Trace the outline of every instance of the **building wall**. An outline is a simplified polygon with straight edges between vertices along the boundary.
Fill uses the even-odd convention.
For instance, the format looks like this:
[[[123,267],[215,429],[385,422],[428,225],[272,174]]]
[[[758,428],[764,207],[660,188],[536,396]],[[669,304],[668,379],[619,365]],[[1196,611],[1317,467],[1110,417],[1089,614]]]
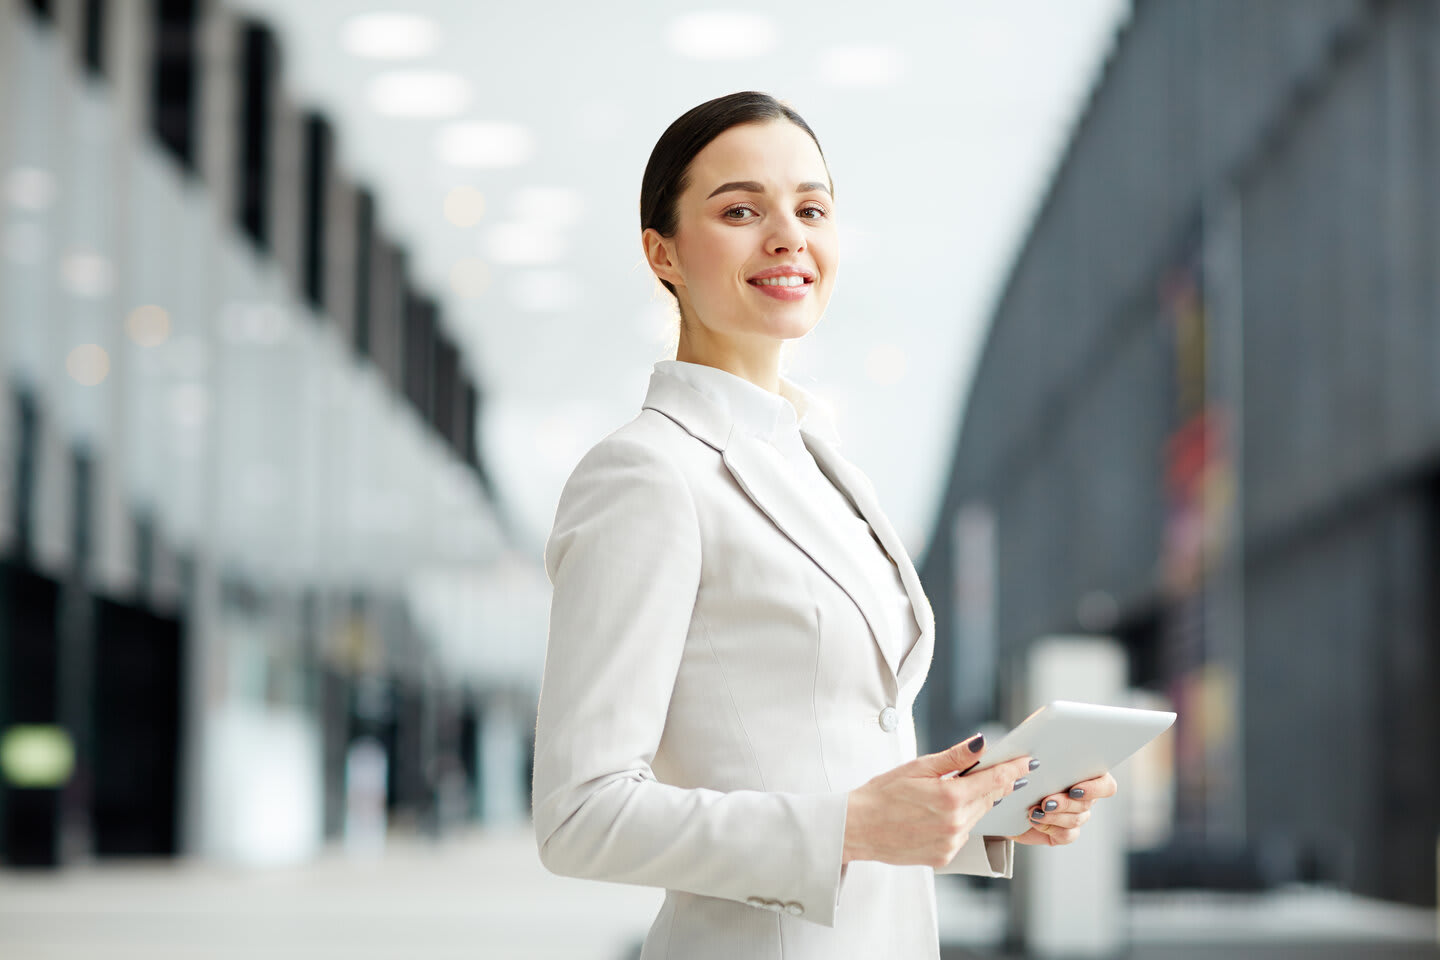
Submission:
[[[1440,452],[1440,332],[1435,241],[1440,201],[1432,187],[1440,122],[1440,16],[1427,2],[1350,3],[1141,0],[1115,46],[1000,299],[970,395],[940,523],[922,567],[942,638],[926,699],[930,738],[940,746],[986,719],[1029,710],[1004,696],[1028,643],[1043,634],[1091,630],[1117,634],[1134,652],[1136,681],[1163,689],[1176,678],[1163,626],[1176,614],[1166,585],[1167,449],[1179,424],[1176,329],[1167,298],[1177,267],[1199,275],[1209,334],[1202,372],[1209,399],[1236,418],[1227,426],[1236,486],[1233,543],[1211,572],[1237,613],[1226,621],[1224,606],[1205,606],[1206,647],[1235,677],[1236,751],[1209,761],[1234,802],[1200,819],[1199,843],[1245,845],[1301,877],[1334,880],[1361,892],[1433,904],[1433,849],[1440,813],[1424,801],[1440,784],[1433,757],[1440,756],[1440,641],[1430,600],[1438,573],[1435,480]],[[993,632],[965,631],[971,572],[958,562],[950,530],[961,509],[979,504],[995,515]],[[1001,664],[989,697],[954,679],[993,658]]]

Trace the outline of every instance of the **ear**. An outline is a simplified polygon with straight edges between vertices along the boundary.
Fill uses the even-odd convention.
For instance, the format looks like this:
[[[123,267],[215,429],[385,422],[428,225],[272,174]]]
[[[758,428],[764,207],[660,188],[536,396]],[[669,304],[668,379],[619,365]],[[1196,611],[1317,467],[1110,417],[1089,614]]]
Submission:
[[[646,228],[642,234],[642,244],[648,265],[658,279],[666,280],[677,286],[684,286],[677,262],[673,238],[664,238],[653,228]]]

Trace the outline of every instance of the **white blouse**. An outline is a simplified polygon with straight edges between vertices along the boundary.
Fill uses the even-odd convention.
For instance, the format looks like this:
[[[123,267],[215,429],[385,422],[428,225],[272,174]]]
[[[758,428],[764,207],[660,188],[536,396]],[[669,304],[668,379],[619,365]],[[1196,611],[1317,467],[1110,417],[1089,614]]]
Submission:
[[[800,426],[809,411],[798,410],[788,397],[776,394],[720,368],[678,360],[664,360],[656,362],[654,370],[677,377],[726,410],[741,427],[767,440],[792,468],[797,479],[811,490],[817,502],[837,521],[837,527],[865,566],[873,584],[882,585],[880,593],[893,601],[885,606],[885,622],[878,640],[891,662],[900,663],[918,638],[920,629],[896,565],[858,510],[820,469],[801,438]]]

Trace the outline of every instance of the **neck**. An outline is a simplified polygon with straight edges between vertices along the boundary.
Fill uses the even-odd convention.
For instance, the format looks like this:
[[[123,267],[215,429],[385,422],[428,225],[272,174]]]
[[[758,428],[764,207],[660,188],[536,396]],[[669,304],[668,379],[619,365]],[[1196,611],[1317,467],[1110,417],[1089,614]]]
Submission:
[[[722,337],[705,329],[698,337],[690,331],[699,324],[689,323],[682,326],[675,359],[722,369],[773,393],[779,393],[779,364],[782,341],[761,336],[749,337],[743,342],[737,338]]]

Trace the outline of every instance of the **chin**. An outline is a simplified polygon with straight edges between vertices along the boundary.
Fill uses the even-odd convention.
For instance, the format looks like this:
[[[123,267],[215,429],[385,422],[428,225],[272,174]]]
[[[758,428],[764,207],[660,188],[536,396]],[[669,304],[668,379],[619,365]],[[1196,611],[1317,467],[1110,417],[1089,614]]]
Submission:
[[[753,332],[773,339],[788,340],[801,338],[808,334],[818,323],[820,317],[807,314],[803,316],[773,316],[764,318],[756,326],[752,327]]]

